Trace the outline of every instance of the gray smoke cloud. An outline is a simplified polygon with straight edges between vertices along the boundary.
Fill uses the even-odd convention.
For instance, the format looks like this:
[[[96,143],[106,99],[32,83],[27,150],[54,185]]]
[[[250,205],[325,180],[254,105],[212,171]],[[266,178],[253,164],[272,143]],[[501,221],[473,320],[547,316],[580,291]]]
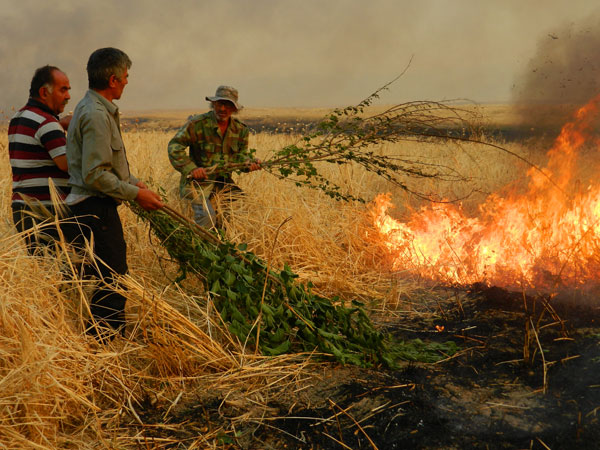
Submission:
[[[73,88],[71,110],[87,88],[85,65],[91,52],[99,47],[114,46],[126,51],[133,61],[129,84],[119,104],[123,110],[146,109],[205,108],[205,95],[212,95],[219,84],[231,84],[239,89],[241,103],[247,106],[343,106],[357,103],[400,73],[414,55],[407,73],[385,93],[381,101],[387,103],[415,100],[436,100],[464,98],[480,102],[508,101],[514,76],[534,54],[538,37],[564,17],[585,18],[594,7],[587,0],[544,0],[489,2],[466,0],[369,0],[302,0],[225,0],[213,1],[187,0],[63,0],[58,2],[0,0],[0,26],[4,37],[0,42],[0,61],[4,62],[0,76],[0,109],[22,106],[26,99],[30,80],[35,68],[45,64],[58,65],[68,74]]]
[[[212,95],[219,84],[235,85],[240,91],[242,103],[263,106],[316,106],[357,102],[400,72],[411,56],[410,50],[402,48],[394,24],[399,10],[394,1],[375,1],[373,5],[358,1],[332,0],[326,2],[311,0],[295,3],[272,0],[201,2],[194,0],[177,0],[170,2],[158,0],[105,0],[101,1],[76,0],[45,4],[35,0],[21,0],[1,10],[0,25],[9,38],[0,42],[0,60],[10,62],[0,74],[0,85],[10,87],[2,97],[2,107],[21,105],[26,97],[27,86],[35,68],[48,63],[58,66],[68,74],[73,88],[73,102],[81,96],[87,85],[85,65],[90,53],[98,47],[113,46],[124,50],[133,60],[129,85],[121,103],[126,107],[140,109],[205,107],[205,95]],[[413,8],[409,5],[404,10],[410,13]]]
[[[533,125],[537,124],[560,125],[570,118],[575,109],[585,104],[600,93],[600,13],[596,12],[576,22],[570,21],[560,23],[550,29],[539,38],[536,51],[517,77],[513,89],[513,101],[523,120]]]

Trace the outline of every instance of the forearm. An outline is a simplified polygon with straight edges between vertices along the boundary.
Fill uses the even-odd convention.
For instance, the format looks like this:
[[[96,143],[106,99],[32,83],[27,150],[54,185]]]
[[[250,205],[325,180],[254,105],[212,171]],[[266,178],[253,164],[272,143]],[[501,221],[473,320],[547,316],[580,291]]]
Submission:
[[[168,148],[168,152],[169,160],[171,164],[174,168],[185,176],[198,167],[190,158],[187,153],[187,148],[181,144],[173,140],[170,141]]]
[[[190,127],[194,127],[192,123],[188,122],[185,126],[180,129],[170,141],[167,149],[170,163],[174,168],[185,176],[198,167],[191,159],[188,153],[188,147],[192,144],[192,140],[190,136]]]

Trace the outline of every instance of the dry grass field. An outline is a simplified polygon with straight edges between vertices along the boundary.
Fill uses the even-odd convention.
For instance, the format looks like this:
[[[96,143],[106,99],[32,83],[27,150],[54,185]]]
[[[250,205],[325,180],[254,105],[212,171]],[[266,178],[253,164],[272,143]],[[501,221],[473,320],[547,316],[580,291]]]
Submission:
[[[597,379],[600,341],[599,328],[588,327],[586,332],[569,334],[556,323],[569,313],[543,306],[546,297],[530,298],[486,287],[480,293],[424,281],[415,274],[392,269],[382,238],[374,229],[371,204],[344,203],[260,171],[236,176],[245,195],[234,203],[221,198],[220,207],[229,240],[241,242],[275,268],[288,264],[305,281],[311,281],[319,294],[364,301],[375,324],[403,338],[455,339],[464,350],[454,357],[435,365],[407,363],[396,372],[343,366],[303,355],[261,356],[234,339],[218,319],[202,286],[192,278],[175,285],[176,267],[158,241],[126,205],[119,207],[128,245],[130,274],[126,278],[128,337],[103,346],[82,332],[90,286],[73,275],[67,253],[29,257],[11,222],[9,197],[11,192],[6,133],[3,128],[0,194],[0,421],[0,449],[184,449],[493,448],[596,448],[600,399]],[[526,182],[527,164],[496,148],[475,144],[402,142],[376,149],[386,154],[412,155],[430,164],[449,166],[464,176],[463,182],[408,180],[417,190],[460,202],[465,211],[474,214],[489,195],[510,183]],[[133,173],[164,192],[171,208],[190,214],[176,196],[179,177],[168,161],[166,147],[171,136],[190,111],[125,113],[124,138]],[[250,143],[261,159],[300,138],[298,132],[325,114],[325,110],[264,110],[245,110],[240,117],[254,127]],[[346,189],[369,200],[388,192],[396,208],[390,214],[403,221],[424,202],[354,166],[321,168]],[[544,148],[533,141],[500,141],[501,146],[536,164],[544,164]],[[511,125],[510,113],[504,108],[488,106],[481,111],[482,124]],[[582,385],[567,377],[578,372]],[[578,391],[561,391],[567,384]]]

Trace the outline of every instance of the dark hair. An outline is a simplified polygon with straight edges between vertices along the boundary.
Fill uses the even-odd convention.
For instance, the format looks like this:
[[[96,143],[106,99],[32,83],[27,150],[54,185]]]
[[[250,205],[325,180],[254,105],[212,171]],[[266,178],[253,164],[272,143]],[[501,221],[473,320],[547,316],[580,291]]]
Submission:
[[[54,78],[53,71],[61,71],[56,66],[45,65],[45,66],[38,68],[35,72],[30,85],[29,96],[32,98],[39,98],[39,91],[41,87],[46,86],[50,89],[52,89],[54,82]]]
[[[129,57],[122,50],[110,47],[95,50],[90,56],[87,65],[88,80],[90,89],[102,90],[108,87],[110,78],[113,75],[121,78],[126,69],[130,68],[132,63]]]

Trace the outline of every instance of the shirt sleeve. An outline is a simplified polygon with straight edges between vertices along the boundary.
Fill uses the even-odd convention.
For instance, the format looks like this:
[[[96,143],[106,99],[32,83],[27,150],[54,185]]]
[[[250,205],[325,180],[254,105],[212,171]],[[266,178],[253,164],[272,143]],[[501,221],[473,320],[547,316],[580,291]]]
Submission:
[[[168,153],[169,159],[173,167],[185,176],[197,167],[195,163],[190,158],[187,149],[192,143],[192,134],[191,127],[195,126],[194,122],[188,121],[175,135],[170,141],[168,145]]]
[[[139,188],[128,181],[121,180],[113,171],[113,161],[117,158],[126,158],[124,146],[119,136],[114,136],[108,118],[105,114],[97,114],[91,113],[82,118],[82,178],[86,184],[108,196],[123,200],[134,200],[137,195]]]
[[[65,133],[61,125],[56,121],[49,121],[44,122],[37,132],[39,136],[40,141],[53,159],[59,156],[66,154],[66,140]]]

